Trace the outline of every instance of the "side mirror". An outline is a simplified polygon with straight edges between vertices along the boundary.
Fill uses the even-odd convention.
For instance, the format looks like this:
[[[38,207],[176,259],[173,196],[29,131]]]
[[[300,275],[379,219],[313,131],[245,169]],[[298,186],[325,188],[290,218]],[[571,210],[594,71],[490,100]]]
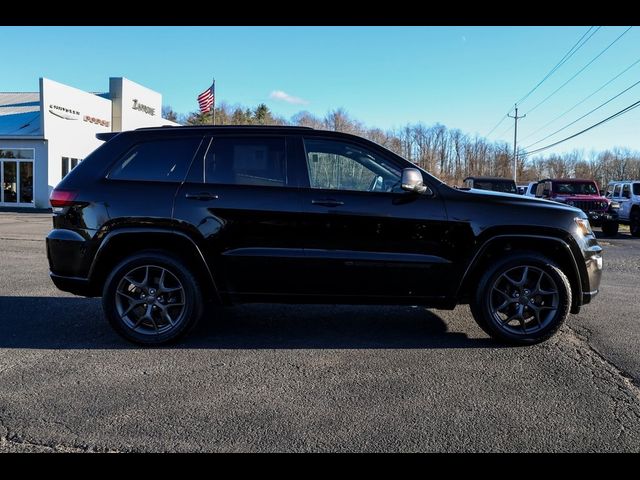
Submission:
[[[415,193],[424,194],[428,192],[428,187],[423,184],[423,179],[422,174],[419,169],[411,168],[406,168],[402,170],[401,184],[401,188],[406,191]]]

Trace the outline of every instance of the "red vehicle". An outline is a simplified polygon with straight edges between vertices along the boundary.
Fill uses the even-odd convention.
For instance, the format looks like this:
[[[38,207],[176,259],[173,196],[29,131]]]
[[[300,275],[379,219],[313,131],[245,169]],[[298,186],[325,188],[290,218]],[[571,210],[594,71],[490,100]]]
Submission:
[[[600,226],[605,235],[612,236],[617,234],[619,226],[618,214],[619,204],[602,196],[595,181],[586,179],[543,179],[538,184],[535,197],[547,199],[578,208],[586,213],[592,225]]]

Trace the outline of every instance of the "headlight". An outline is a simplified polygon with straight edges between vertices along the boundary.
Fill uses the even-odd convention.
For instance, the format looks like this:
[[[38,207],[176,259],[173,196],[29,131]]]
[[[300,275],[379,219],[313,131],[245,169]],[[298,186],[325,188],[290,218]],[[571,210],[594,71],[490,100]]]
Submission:
[[[610,208],[615,209],[619,209],[620,207],[620,206],[619,202],[613,201],[610,204]]]
[[[576,217],[574,220],[578,228],[578,231],[584,236],[593,235],[593,232],[590,226],[589,221],[589,220],[585,218]]]

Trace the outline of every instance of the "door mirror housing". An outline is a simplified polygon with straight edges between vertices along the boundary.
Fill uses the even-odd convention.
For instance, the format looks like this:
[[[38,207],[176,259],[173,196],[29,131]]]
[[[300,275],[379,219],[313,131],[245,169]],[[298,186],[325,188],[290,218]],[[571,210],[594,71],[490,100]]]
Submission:
[[[402,170],[401,185],[402,190],[403,190],[420,194],[425,194],[431,191],[424,185],[423,180],[422,174],[419,169],[413,168],[406,168]]]

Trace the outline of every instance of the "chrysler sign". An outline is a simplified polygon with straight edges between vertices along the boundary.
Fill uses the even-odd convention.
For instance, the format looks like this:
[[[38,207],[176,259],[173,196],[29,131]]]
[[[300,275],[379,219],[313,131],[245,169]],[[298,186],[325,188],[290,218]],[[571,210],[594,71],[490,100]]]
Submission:
[[[54,115],[67,120],[78,120],[80,116],[80,112],[79,111],[63,107],[58,105],[50,104],[49,108],[49,112]]]

